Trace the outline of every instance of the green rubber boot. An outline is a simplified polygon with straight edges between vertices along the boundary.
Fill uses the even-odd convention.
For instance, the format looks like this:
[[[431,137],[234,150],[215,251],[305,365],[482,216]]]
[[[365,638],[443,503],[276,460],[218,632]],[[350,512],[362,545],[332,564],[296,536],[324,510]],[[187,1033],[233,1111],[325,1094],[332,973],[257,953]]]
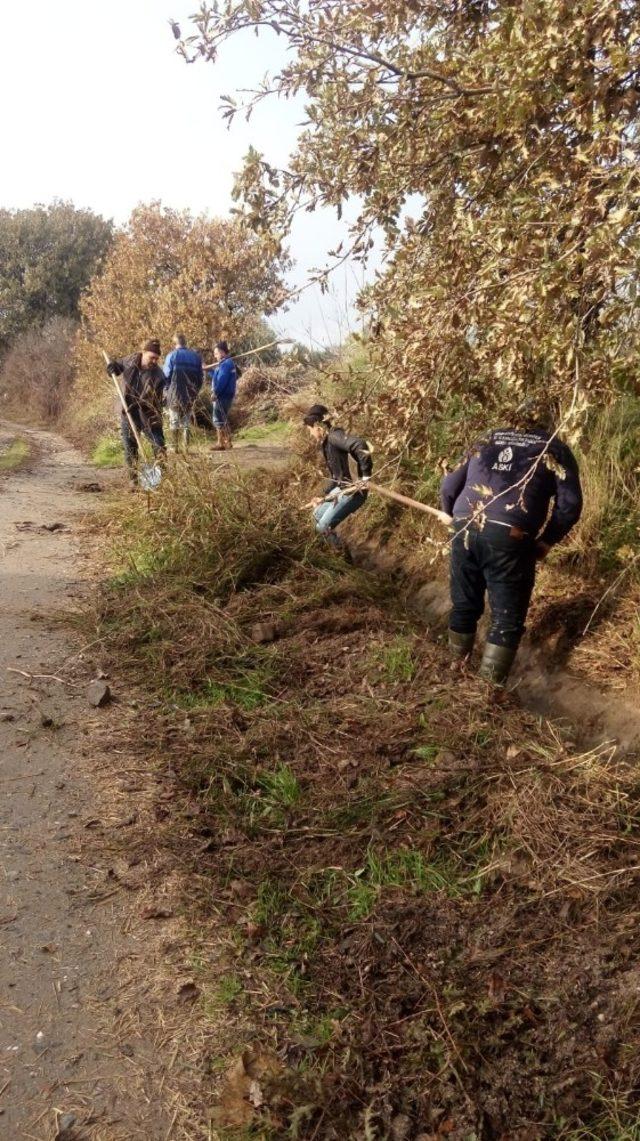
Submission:
[[[502,646],[490,643],[486,643],[479,671],[480,677],[496,685],[503,685],[508,676],[517,652],[517,647]]]
[[[448,629],[448,645],[451,656],[456,659],[463,659],[469,656],[472,651],[475,639],[475,633],[462,633]]]

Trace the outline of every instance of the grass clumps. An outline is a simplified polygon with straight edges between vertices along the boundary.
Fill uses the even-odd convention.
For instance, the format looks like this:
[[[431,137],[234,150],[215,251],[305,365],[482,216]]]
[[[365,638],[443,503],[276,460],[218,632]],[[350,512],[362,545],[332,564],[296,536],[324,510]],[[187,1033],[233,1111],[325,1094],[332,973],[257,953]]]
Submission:
[[[135,731],[160,769],[177,772],[197,826],[191,852],[183,832],[170,838],[188,875],[193,924],[224,969],[199,972],[203,985],[230,1022],[226,1042],[230,1055],[250,1046],[279,1060],[261,1083],[249,1136],[315,1138],[450,1136],[454,1138],[625,1136],[640,1113],[640,1025],[637,998],[637,846],[640,841],[640,790],[633,770],[614,765],[610,750],[575,751],[513,704],[495,705],[484,683],[449,671],[444,651],[424,631],[410,627],[397,590],[330,555],[291,503],[291,477],[268,475],[226,482],[203,469],[173,488],[163,483],[150,516],[135,502],[117,527],[119,561],[129,577],[112,581],[101,602],[100,631],[134,678],[143,671],[153,700],[139,710]],[[602,1095],[615,1082],[620,1133],[607,1132]],[[247,678],[259,679],[260,702],[243,702],[239,691]],[[157,552],[144,574],[135,570],[139,549]],[[188,717],[175,693],[196,695]]]
[[[124,451],[122,443],[119,437],[114,435],[101,435],[97,441],[91,455],[91,460],[94,465],[101,468],[117,468],[122,466],[124,462]]]
[[[28,460],[31,454],[30,446],[27,440],[21,437],[17,437],[11,441],[0,453],[0,472],[7,472],[16,470],[25,464]]]
[[[291,431],[291,424],[284,420],[276,420],[265,424],[248,426],[239,430],[233,438],[240,442],[250,444],[267,443],[280,445],[286,443]]]

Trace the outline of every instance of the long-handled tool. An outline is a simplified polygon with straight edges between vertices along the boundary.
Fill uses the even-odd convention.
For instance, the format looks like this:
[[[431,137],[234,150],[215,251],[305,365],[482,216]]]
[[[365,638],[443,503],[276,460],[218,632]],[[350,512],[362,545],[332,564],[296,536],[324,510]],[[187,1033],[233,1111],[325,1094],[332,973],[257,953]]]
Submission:
[[[429,505],[415,500],[365,479],[346,487],[338,487],[329,492],[324,498],[326,502],[337,498],[342,494],[353,494],[359,491],[373,491],[384,497],[399,503],[404,506],[419,510],[434,517],[445,526],[450,526],[453,521],[451,517],[444,512]],[[303,510],[314,506],[314,500],[304,505]]]
[[[362,489],[368,489],[377,493],[384,497],[399,503],[405,506],[422,511],[431,515],[444,525],[449,526],[453,522],[452,517],[440,510],[429,505],[415,500],[396,492],[390,490],[368,480],[362,485]]]
[[[257,348],[238,354],[233,354],[233,359],[236,360],[244,358],[248,356],[257,354],[267,349],[280,344],[290,344],[295,342],[290,338],[279,338]],[[215,368],[219,362],[215,362],[211,364],[203,366],[205,372]]]
[[[162,479],[162,471],[159,464],[144,462],[140,466],[138,472],[138,481],[140,488],[148,493],[157,489]],[[144,460],[144,444],[127,406],[124,395],[116,377],[111,376],[114,386],[138,448],[140,457]],[[111,359],[103,349],[102,354],[107,365],[111,364]]]

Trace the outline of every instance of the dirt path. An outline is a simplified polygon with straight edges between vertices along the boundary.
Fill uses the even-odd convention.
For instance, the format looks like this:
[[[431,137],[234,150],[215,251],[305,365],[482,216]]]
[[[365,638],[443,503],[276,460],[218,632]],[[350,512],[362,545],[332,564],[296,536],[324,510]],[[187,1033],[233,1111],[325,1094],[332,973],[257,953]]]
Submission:
[[[127,1141],[168,1137],[172,1119],[161,1098],[163,1050],[140,1034],[122,1041],[122,963],[143,963],[147,951],[126,918],[125,906],[105,881],[105,869],[91,862],[91,834],[103,810],[92,779],[91,733],[117,714],[117,705],[94,710],[86,698],[92,670],[55,617],[77,604],[86,587],[86,570],[80,558],[79,523],[95,502],[86,485],[105,482],[68,444],[47,433],[1,424],[0,453],[17,434],[29,440],[33,456],[24,469],[0,477],[0,554],[2,562],[2,605],[0,617],[0,1138]],[[56,675],[61,681],[24,675]]]

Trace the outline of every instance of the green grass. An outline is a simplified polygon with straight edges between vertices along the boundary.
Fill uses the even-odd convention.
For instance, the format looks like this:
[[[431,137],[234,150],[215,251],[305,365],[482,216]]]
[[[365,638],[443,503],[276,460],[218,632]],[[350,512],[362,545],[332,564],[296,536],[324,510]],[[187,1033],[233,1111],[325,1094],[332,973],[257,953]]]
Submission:
[[[415,662],[412,643],[409,639],[399,635],[383,648],[376,648],[373,655],[374,662],[382,668],[386,682],[408,682],[413,678],[415,671]]]
[[[291,424],[287,421],[278,420],[267,424],[251,426],[242,429],[234,435],[234,439],[247,443],[258,443],[263,442],[276,444],[283,443],[287,440],[291,429]]]
[[[215,998],[220,1005],[229,1006],[243,992],[243,986],[240,980],[234,975],[225,975],[219,981],[215,993]]]
[[[105,435],[98,439],[91,456],[92,463],[101,468],[107,468],[120,467],[124,462],[124,453],[123,446],[120,440],[117,436]]]
[[[274,772],[263,773],[260,777],[258,783],[263,792],[263,800],[279,808],[291,808],[297,803],[301,795],[299,782],[289,767],[281,764]]]
[[[198,688],[189,691],[169,690],[166,695],[172,703],[185,710],[206,709],[216,708],[226,702],[237,705],[246,712],[252,712],[265,706],[272,700],[266,688],[271,678],[271,670],[268,662],[260,662],[243,668],[237,666],[230,677],[223,681],[209,677]]]
[[[431,762],[435,760],[440,751],[440,746],[433,744],[426,744],[417,747],[412,751],[415,756],[424,761]]]
[[[31,453],[30,447],[28,443],[25,439],[18,437],[11,441],[7,448],[0,455],[0,471],[11,471],[16,469],[23,465],[28,459]]]
[[[259,884],[254,911],[255,923],[269,925],[288,911],[291,903],[291,898],[288,892],[274,879],[267,878]]]
[[[381,891],[385,888],[400,887],[411,888],[417,893],[439,891],[457,892],[456,873],[443,863],[427,863],[420,851],[413,849],[402,849],[396,852],[377,853],[372,847],[368,849],[364,867],[355,873],[355,881],[348,890],[349,918],[354,921],[365,918],[371,913]]]

